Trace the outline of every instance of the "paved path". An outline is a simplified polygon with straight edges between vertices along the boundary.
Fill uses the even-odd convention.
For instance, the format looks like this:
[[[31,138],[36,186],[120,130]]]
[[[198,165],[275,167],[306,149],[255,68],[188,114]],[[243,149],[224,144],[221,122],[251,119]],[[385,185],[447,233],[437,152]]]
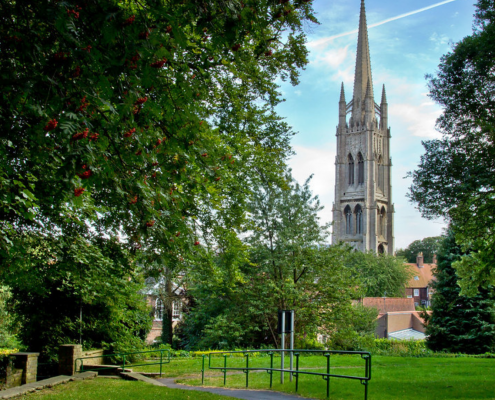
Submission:
[[[234,398],[249,400],[296,400],[309,399],[303,397],[281,393],[280,392],[261,390],[237,389],[216,388],[212,387],[191,386],[180,384],[176,384],[173,378],[156,379],[169,388],[199,391],[206,392],[233,397]]]

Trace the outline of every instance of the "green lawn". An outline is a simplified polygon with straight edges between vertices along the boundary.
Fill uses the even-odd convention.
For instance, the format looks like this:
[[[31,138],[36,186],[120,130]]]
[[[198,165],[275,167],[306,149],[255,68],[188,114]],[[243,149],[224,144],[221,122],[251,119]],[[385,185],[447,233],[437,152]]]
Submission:
[[[419,398],[423,400],[480,399],[495,399],[495,359],[385,357],[375,356],[373,360],[372,379],[369,385],[369,400],[415,400]],[[201,361],[194,359],[174,362],[163,368],[165,376],[186,376],[179,378],[178,382],[200,386]],[[331,378],[331,400],[351,400],[364,399],[364,389],[360,382],[341,379]],[[342,356],[332,356],[331,373],[349,375],[361,375],[364,371],[364,361],[356,357]],[[299,394],[306,397],[326,399],[326,385],[321,377],[300,375]],[[320,356],[300,358],[300,369],[316,372],[324,372],[325,358]],[[251,372],[249,378],[249,388],[269,389],[269,375],[265,372]],[[273,389],[290,393],[295,393],[295,384],[290,382],[286,373],[286,384],[280,385],[280,373],[274,373]],[[223,377],[219,371],[208,371],[205,386],[223,386]],[[227,387],[245,387],[245,374],[227,376]],[[269,358],[252,358],[249,366],[269,366]],[[245,366],[245,360],[237,358],[228,358],[228,366]],[[223,359],[217,358],[212,364],[216,366],[222,366]],[[280,365],[280,359],[276,358],[274,363]]]
[[[495,359],[455,358],[425,358],[373,356],[372,379],[369,385],[369,400],[452,400],[456,399],[473,400],[495,400]],[[196,392],[180,391],[133,382],[100,378],[95,381],[80,382],[61,386],[49,391],[23,397],[30,400],[37,396],[42,396],[42,400],[89,400],[97,399],[112,400],[197,399],[221,399],[225,397]],[[201,385],[201,358],[184,359],[178,358],[163,366],[163,377],[176,377],[178,382],[193,385]],[[360,382],[335,378],[331,378],[331,400],[360,400],[364,398],[364,389]],[[364,374],[364,361],[358,357],[346,356],[331,356],[331,373],[357,376]],[[321,377],[300,375],[299,393],[302,397],[326,399],[326,383]],[[300,357],[300,369],[313,372],[325,372],[326,359],[321,356]],[[269,389],[269,376],[265,371],[249,373],[249,388],[258,389]],[[223,374],[219,371],[206,369],[205,386],[223,386]],[[285,385],[280,385],[280,373],[274,373],[273,382],[273,390],[295,393],[295,384],[290,382],[287,373]],[[227,387],[245,388],[245,374],[241,373],[227,375]],[[270,359],[266,357],[250,358],[250,367],[269,366]],[[245,366],[245,358],[228,358],[228,367],[234,366],[241,367]],[[134,371],[151,372],[159,372],[159,366],[134,367]],[[212,366],[223,367],[223,358],[217,357],[213,359]],[[280,366],[280,358],[274,358],[275,367]]]
[[[173,389],[169,389],[165,387],[154,386],[143,382],[99,378],[91,380],[73,382],[19,397],[17,399],[33,400],[37,399],[44,400],[165,400],[231,400],[234,398],[207,393]]]

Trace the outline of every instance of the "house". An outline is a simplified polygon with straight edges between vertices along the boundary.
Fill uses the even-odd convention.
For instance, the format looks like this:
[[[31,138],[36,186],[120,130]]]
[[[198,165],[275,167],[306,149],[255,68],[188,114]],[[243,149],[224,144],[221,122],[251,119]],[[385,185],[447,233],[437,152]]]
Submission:
[[[377,327],[375,333],[376,337],[381,338],[392,338],[400,340],[407,339],[425,339],[424,331],[425,332],[424,320],[415,309],[414,298],[393,298],[381,297],[371,298],[362,298],[359,303],[366,307],[371,307],[376,308],[378,312],[377,323]]]
[[[146,292],[146,299],[152,310],[153,316],[153,323],[152,328],[147,337],[146,342],[152,344],[150,343],[160,340],[163,328],[163,320],[165,308],[162,298],[160,294],[165,286],[162,280],[157,281],[153,278],[147,278],[146,283],[148,288]],[[174,329],[182,318],[183,303],[184,297],[184,290],[181,284],[172,283],[171,295],[177,298],[172,301],[172,325]]]
[[[415,306],[431,306],[431,296],[433,292],[431,288],[431,283],[434,278],[433,271],[436,267],[436,257],[433,258],[434,263],[428,264],[423,263],[423,253],[419,253],[417,257],[417,263],[409,263],[405,265],[411,266],[410,267],[413,272],[413,276],[406,286],[406,294],[407,298],[412,298]]]

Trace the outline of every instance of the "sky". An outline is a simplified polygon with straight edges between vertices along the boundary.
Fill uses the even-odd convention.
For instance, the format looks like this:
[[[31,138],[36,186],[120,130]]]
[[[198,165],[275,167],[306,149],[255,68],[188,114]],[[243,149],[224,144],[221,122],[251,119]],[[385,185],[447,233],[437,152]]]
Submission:
[[[446,225],[443,220],[430,221],[423,218],[407,197],[408,189],[413,181],[405,175],[417,168],[424,150],[421,141],[442,137],[435,127],[435,122],[443,110],[428,97],[426,74],[435,74],[441,57],[452,49],[452,44],[471,34],[476,0],[366,0],[366,6],[374,93],[376,102],[380,102],[382,84],[385,84],[389,109],[389,125],[391,129],[392,185],[392,200],[395,205],[395,249],[404,248],[414,241],[427,237],[441,235]],[[360,4],[360,0],[314,0],[314,8],[320,24],[309,26],[306,30],[309,52],[309,65],[301,72],[299,85],[294,87],[287,83],[280,83],[284,101],[276,110],[297,133],[291,141],[296,154],[289,162],[296,180],[302,183],[312,174],[311,189],[325,208],[320,214],[322,222],[332,222],[331,212],[334,196],[336,141],[336,131],[341,82],[344,83],[347,103],[352,99]]]

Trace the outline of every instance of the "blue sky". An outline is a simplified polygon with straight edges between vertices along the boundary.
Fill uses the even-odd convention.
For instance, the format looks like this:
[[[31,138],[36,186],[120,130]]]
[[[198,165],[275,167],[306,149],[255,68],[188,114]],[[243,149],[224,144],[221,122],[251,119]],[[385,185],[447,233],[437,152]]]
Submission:
[[[440,137],[435,128],[435,122],[442,110],[428,98],[425,74],[436,72],[441,56],[451,50],[451,45],[471,33],[476,0],[367,0],[366,5],[374,90],[376,103],[380,101],[381,87],[385,83],[389,108],[389,124],[391,128],[392,184],[392,196],[395,207],[395,229],[396,249],[407,247],[412,241],[426,237],[440,235],[445,224],[442,220],[430,221],[421,218],[419,213],[406,197],[411,180],[404,178],[407,172],[415,169],[424,151],[420,141]],[[307,32],[310,63],[300,76],[300,83],[296,88],[284,82],[281,87],[285,101],[278,108],[278,112],[298,133],[293,139],[292,144],[297,154],[290,161],[294,177],[301,183],[314,173],[311,188],[325,207],[320,216],[326,222],[332,219],[331,210],[334,197],[336,128],[338,121],[338,105],[341,81],[345,86],[346,100],[350,101],[352,96],[357,40],[357,32],[346,35],[341,35],[358,29],[360,0],[314,0],[314,7],[321,25],[308,28]]]

